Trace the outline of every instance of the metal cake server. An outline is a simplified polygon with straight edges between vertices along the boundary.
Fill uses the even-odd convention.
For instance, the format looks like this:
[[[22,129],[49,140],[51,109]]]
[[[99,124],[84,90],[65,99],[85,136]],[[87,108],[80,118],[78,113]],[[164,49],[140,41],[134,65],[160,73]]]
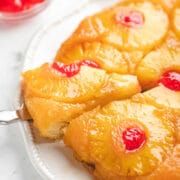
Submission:
[[[28,112],[24,104],[24,100],[23,102],[22,97],[20,97],[21,105],[17,110],[1,110],[0,113],[0,125],[6,125],[14,123],[20,120],[31,120],[31,117]]]

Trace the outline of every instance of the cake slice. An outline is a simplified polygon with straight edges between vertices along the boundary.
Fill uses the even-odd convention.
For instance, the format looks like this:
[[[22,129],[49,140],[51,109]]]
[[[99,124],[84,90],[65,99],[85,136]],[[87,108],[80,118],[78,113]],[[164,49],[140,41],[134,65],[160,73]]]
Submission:
[[[33,119],[34,125],[39,131],[42,136],[47,137],[54,139],[60,138],[63,134],[63,128],[74,118],[85,112],[90,110],[95,107],[99,105],[103,105],[113,100],[118,99],[123,99],[128,98],[137,93],[141,91],[138,81],[136,77],[131,75],[107,74],[104,70],[100,68],[98,64],[92,61],[86,60],[80,62],[72,64],[66,65],[62,63],[57,63],[55,62],[51,64],[46,63],[41,66],[37,68],[23,73],[23,80],[22,86],[26,105],[29,112]]]
[[[154,178],[161,179],[165,169],[169,174],[166,173],[168,179],[175,179],[179,177],[180,170],[180,166],[179,162],[180,158],[178,155],[180,152],[178,147],[180,143],[176,141],[176,136],[177,130],[174,123],[178,119],[172,112],[165,109],[160,109],[148,104],[137,103],[130,100],[126,100],[124,101],[115,101],[110,103],[102,108],[98,107],[92,111],[85,113],[79,117],[70,122],[64,137],[64,141],[66,145],[73,149],[76,158],[88,167],[93,174],[98,179],[106,180],[129,179],[148,179]],[[171,167],[174,162],[175,166]]]

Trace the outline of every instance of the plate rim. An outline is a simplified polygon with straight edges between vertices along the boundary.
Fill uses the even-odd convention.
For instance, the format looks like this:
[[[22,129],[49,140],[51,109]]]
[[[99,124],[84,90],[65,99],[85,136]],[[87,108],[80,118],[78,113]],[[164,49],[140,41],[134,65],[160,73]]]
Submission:
[[[20,130],[21,133],[25,144],[25,148],[28,155],[30,161],[33,166],[40,176],[45,180],[55,180],[55,177],[44,163],[39,155],[38,150],[35,144],[34,142],[33,144],[33,136],[32,131],[30,125],[28,121],[21,121],[21,119],[18,123]],[[86,0],[85,3],[78,8],[73,11],[65,16],[54,20],[45,25],[35,32],[32,39],[28,44],[24,54],[23,57],[24,60],[22,64],[22,71],[24,71],[24,70],[32,58],[37,45],[45,35],[49,28],[58,24],[59,26],[64,21],[70,18],[76,13],[89,3],[89,0]]]
[[[55,177],[44,163],[39,155],[38,149],[33,141],[33,136],[32,131],[30,125],[28,121],[21,121],[21,119],[18,123],[19,128],[23,138],[23,140],[25,144],[25,148],[28,155],[30,161],[34,168],[41,177],[45,180],[53,180],[57,179]],[[59,17],[49,22],[38,29],[32,36],[33,37],[29,42],[27,46],[23,55],[23,60],[21,73],[23,71],[31,60],[33,56],[34,50],[35,52],[36,47],[41,40],[45,36],[48,29],[54,26],[62,24],[65,20],[67,20],[80,11],[81,11],[81,9],[85,7],[90,3],[91,3],[91,0],[86,0],[77,8],[76,8],[70,13],[62,17]]]
[[[33,144],[33,136],[30,125],[28,121],[19,121],[18,124],[20,128],[21,133],[25,144],[25,148],[28,155],[30,161],[34,168],[41,177],[46,180],[51,180],[55,179],[53,175],[49,170],[47,167],[40,158],[38,150],[35,144],[34,142]],[[23,57],[22,71],[24,71],[24,68],[29,65],[28,64],[31,60],[33,56],[33,52],[35,51],[35,48],[38,43],[44,36],[46,32],[51,26],[60,21],[62,21],[62,17],[60,20],[56,20],[45,25],[42,28],[35,32],[32,39],[28,44],[24,54]]]
[[[35,143],[33,143],[33,137],[32,128],[29,123],[28,121],[21,121],[21,119],[18,123],[19,128],[23,138],[25,144],[25,148],[30,161],[34,168],[41,177],[45,180],[56,180],[56,178],[53,174],[45,164],[39,155],[40,154],[37,147]],[[80,9],[87,7],[89,3],[93,3],[96,1],[94,0],[86,0],[77,8],[76,8],[70,13],[62,17],[59,17],[53,20],[52,20],[45,25],[41,27],[32,35],[32,39],[29,42],[27,46],[23,55],[22,71],[26,70],[26,66],[29,67],[29,65],[28,65],[32,59],[33,56],[36,49],[36,47],[41,40],[46,34],[49,28],[53,26],[59,25],[63,23],[66,19],[67,20],[77,13],[78,13],[82,10]],[[101,0],[95,0],[98,1],[103,1]]]
[[[29,122],[23,121],[25,122],[19,121],[18,123],[20,130],[21,133],[25,144],[25,148],[28,155],[30,161],[37,173],[45,180],[54,180],[55,178],[54,176],[48,168],[44,163],[39,155],[38,150],[35,144],[34,142],[33,144],[33,136]]]

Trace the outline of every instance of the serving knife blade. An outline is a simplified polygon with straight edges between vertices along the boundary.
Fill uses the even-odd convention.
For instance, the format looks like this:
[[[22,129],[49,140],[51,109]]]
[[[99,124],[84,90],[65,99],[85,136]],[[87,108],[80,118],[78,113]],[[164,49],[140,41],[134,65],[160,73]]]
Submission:
[[[5,110],[1,110],[0,113],[0,125],[6,125],[14,123],[20,120],[30,120],[32,119],[27,110],[24,104],[25,103],[23,103],[20,109],[16,110],[9,110],[11,111]]]

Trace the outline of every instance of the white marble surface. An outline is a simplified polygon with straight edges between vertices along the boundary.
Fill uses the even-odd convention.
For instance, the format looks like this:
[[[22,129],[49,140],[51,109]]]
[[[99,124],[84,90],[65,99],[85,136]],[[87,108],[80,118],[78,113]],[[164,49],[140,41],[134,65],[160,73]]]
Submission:
[[[29,42],[33,37],[34,33],[39,29],[45,24],[50,21],[64,16],[71,12],[86,1],[84,0],[53,0],[52,4],[44,11],[38,15],[33,18],[29,19],[24,22],[20,24],[6,26],[4,25],[0,25],[0,110],[5,109],[13,109],[15,96],[21,69],[23,62],[23,55],[26,49]],[[41,180],[41,178],[31,164],[28,158],[23,141],[19,128],[17,124],[14,124],[6,126],[0,126],[0,180]]]

